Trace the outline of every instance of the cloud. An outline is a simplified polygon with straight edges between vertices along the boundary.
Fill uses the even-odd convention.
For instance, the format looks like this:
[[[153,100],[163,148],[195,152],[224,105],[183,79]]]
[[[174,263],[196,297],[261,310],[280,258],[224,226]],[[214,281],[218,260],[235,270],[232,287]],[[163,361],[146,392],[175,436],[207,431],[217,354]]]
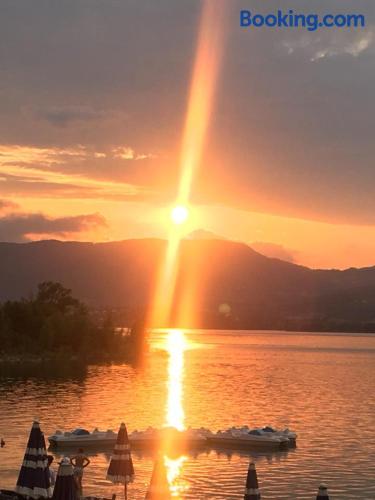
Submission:
[[[0,213],[2,213],[6,212],[10,210],[13,210],[19,207],[20,206],[16,203],[10,200],[0,199]]]
[[[15,242],[23,242],[42,237],[58,237],[65,238],[78,233],[94,230],[107,227],[107,223],[105,219],[101,214],[95,213],[96,214],[81,215],[55,218],[51,218],[41,214],[11,214],[0,218],[0,241]]]
[[[254,250],[268,257],[275,258],[289,262],[295,263],[295,252],[289,249],[288,249],[281,245],[267,242],[254,242],[250,244],[250,245]]]
[[[111,153],[114,158],[119,158],[123,160],[141,160],[149,158],[156,158],[156,155],[152,154],[136,153],[133,148],[129,147],[120,147],[112,148]]]
[[[332,58],[337,56],[346,55],[351,56],[355,58],[366,52],[374,51],[375,47],[375,26],[369,26],[368,28],[359,30],[341,30],[327,31],[312,39],[311,36],[305,35],[292,39],[283,41],[283,46],[286,48],[288,55],[301,53],[306,55],[311,62],[316,62],[322,59]]]
[[[80,121],[91,121],[100,120],[107,115],[105,112],[100,110],[96,110],[90,106],[76,105],[70,105],[68,106],[54,106],[44,109],[39,109],[37,112],[37,117],[41,118],[47,121],[51,124],[58,127],[65,127],[73,122]]]
[[[17,145],[0,145],[0,190],[10,196],[35,196],[48,197],[52,195],[62,197],[113,199],[123,200],[153,198],[158,197],[152,188],[153,180],[157,175],[151,165],[154,155],[139,153],[129,146],[112,147],[99,151],[93,148],[79,144],[68,148],[27,146]]]
[[[50,147],[52,148],[40,147],[31,145],[9,144],[0,144],[0,166],[5,167],[15,165],[20,165],[25,167],[38,165],[40,167],[45,167],[49,168],[55,165],[66,162],[71,162],[80,159],[86,158],[88,154],[85,147],[81,145],[68,148]]]
[[[111,174],[106,176],[107,167],[115,165],[124,172],[124,165],[129,166],[133,161],[156,159],[157,155],[140,151],[136,151],[132,147],[124,145],[106,148],[98,150],[93,147],[80,144],[64,148],[62,147],[40,147],[33,145],[7,144],[0,144],[0,165],[6,173],[6,167],[13,166],[20,166],[24,168],[37,168],[49,171],[53,169],[55,173],[62,173],[66,172],[96,176],[95,166],[100,164],[102,172],[101,178],[111,177]],[[139,163],[136,168],[139,170]]]
[[[353,40],[348,41],[343,43],[338,37],[332,40],[331,44],[324,47],[315,52],[311,58],[312,61],[316,61],[320,59],[333,57],[338,55],[345,54],[357,57],[364,52],[373,47],[374,36],[373,31],[368,31],[367,33]]]
[[[86,199],[95,200],[117,201],[121,202],[128,201],[149,201],[153,200],[159,203],[165,199],[149,190],[119,182],[115,183],[95,181],[86,179],[64,176],[55,183],[53,175],[50,180],[47,174],[45,178],[36,176],[8,175],[0,174],[0,188],[3,194],[21,199],[25,197],[32,198],[38,198],[42,206],[42,199],[48,205],[51,199],[63,199],[79,201]]]

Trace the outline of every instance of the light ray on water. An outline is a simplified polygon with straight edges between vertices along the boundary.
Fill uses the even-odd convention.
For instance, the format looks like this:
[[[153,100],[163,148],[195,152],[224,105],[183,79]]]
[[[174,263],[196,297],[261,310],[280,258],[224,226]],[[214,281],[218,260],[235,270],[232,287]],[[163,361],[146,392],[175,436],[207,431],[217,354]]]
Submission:
[[[165,463],[167,470],[167,476],[170,487],[171,495],[175,498],[180,499],[183,492],[187,491],[188,487],[181,479],[181,474],[184,462],[188,459],[183,455],[176,459],[171,459],[167,456],[164,457]]]
[[[185,417],[183,405],[183,390],[184,352],[186,348],[186,340],[183,331],[179,330],[169,330],[166,342],[166,349],[169,355],[168,370],[168,395],[166,413],[166,425],[181,430],[185,429],[184,420],[185,422]]]
[[[167,334],[166,343],[165,347],[169,355],[168,364],[168,377],[167,388],[168,394],[166,412],[166,426],[175,428],[181,431],[185,430],[185,416],[183,402],[184,355],[187,345],[187,340],[182,330],[170,330]],[[183,455],[173,460],[165,454],[164,458],[167,471],[167,475],[171,493],[174,498],[180,498],[181,493],[188,487],[181,482],[180,478],[183,465],[187,458]]]

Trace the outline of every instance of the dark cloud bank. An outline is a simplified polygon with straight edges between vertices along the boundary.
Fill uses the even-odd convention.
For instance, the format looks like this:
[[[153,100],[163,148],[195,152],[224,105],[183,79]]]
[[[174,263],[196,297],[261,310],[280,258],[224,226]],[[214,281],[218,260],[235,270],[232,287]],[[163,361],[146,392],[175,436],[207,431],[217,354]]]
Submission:
[[[72,234],[76,234],[88,230],[106,226],[106,222],[103,216],[99,214],[95,214],[81,215],[69,217],[49,218],[42,214],[11,214],[0,218],[0,241],[7,242],[22,242],[29,241],[28,235],[47,235],[61,237]]]

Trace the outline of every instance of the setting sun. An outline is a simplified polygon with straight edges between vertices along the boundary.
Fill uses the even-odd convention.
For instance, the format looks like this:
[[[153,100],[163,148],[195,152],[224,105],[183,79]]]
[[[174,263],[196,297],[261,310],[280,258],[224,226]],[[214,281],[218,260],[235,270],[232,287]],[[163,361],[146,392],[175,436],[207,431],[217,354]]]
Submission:
[[[181,224],[185,222],[188,218],[189,217],[189,213],[188,209],[184,206],[177,206],[172,209],[171,213],[171,217],[172,221],[176,224]]]

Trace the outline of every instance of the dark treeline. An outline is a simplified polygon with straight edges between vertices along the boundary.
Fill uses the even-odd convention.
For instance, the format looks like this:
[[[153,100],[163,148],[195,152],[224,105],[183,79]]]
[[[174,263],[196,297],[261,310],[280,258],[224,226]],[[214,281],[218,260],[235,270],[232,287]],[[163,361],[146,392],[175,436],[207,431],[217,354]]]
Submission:
[[[55,282],[44,282],[39,284],[36,295],[28,299],[22,299],[18,301],[8,301],[0,305],[0,353],[11,354],[27,354],[34,355],[57,354],[77,356],[83,359],[88,358],[101,358],[105,359],[118,358],[130,353],[139,347],[141,333],[139,328],[134,329],[131,335],[124,335],[122,331],[115,328],[109,314],[100,320],[94,320],[85,304],[73,297],[70,290]]]

